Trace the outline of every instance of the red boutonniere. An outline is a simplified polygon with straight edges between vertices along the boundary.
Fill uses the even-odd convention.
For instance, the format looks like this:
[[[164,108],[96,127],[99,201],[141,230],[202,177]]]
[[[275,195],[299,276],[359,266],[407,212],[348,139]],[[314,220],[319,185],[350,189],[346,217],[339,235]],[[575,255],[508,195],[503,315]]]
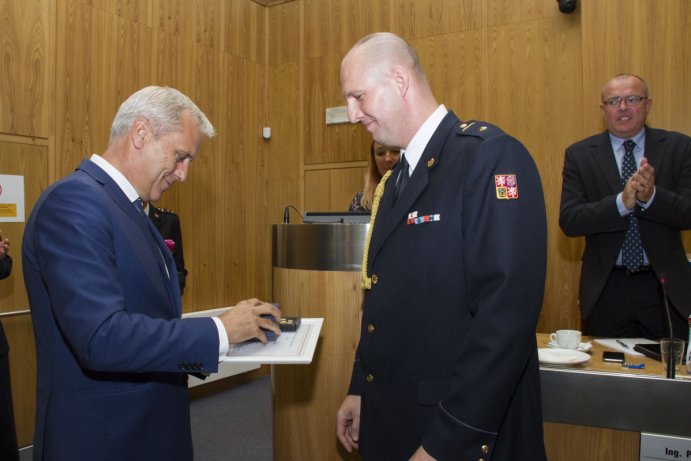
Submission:
[[[164,242],[171,253],[175,250],[176,246],[176,244],[174,240],[170,239],[164,239]]]

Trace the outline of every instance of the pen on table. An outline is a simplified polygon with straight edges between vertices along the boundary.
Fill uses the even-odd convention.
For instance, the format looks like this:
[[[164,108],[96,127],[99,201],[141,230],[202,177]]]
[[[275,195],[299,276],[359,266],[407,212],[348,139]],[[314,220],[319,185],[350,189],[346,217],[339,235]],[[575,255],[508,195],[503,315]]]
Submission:
[[[627,344],[622,341],[618,339],[614,340],[620,345],[623,347],[628,349],[630,347]]]

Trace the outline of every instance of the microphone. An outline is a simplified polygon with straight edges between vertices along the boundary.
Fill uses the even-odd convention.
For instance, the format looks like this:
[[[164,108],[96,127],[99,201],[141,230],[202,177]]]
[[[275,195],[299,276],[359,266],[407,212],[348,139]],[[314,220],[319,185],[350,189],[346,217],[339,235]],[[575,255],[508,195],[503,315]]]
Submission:
[[[284,209],[283,218],[283,222],[284,224],[288,224],[290,221],[290,206],[286,206]]]
[[[670,311],[666,291],[666,287],[667,279],[664,273],[660,273],[659,280],[662,290],[666,319],[668,324],[668,329],[670,341],[670,349],[667,358],[667,379],[675,379],[675,369],[674,346],[674,338]],[[683,354],[683,351],[679,352]]]

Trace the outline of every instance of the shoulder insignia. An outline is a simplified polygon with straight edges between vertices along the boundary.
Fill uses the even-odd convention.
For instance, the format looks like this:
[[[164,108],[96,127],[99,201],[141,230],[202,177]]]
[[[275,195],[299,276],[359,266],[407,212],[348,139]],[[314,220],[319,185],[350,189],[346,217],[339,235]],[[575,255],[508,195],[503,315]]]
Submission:
[[[169,209],[164,208],[156,207],[156,210],[161,213],[168,214],[176,214],[175,212]]]
[[[491,124],[485,122],[472,120],[472,121],[464,122],[460,123],[457,129],[457,134],[460,135],[473,136],[485,139],[496,135],[503,132],[497,127]]]

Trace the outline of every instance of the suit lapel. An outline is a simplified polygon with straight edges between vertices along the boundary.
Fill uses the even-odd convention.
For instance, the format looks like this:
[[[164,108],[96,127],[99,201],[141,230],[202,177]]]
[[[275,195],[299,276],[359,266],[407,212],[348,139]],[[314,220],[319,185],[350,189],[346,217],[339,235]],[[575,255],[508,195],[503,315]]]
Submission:
[[[665,139],[664,135],[660,135],[660,131],[645,126],[645,138],[644,155],[652,167],[657,171],[661,169],[665,156],[664,154],[665,150]]]
[[[141,213],[137,209],[117,184],[105,171],[89,160],[85,160],[77,167],[87,173],[103,186],[106,192],[114,203],[130,218],[142,234],[142,242],[146,242],[159,269],[164,283],[167,287],[172,306],[175,306],[177,313],[181,315],[180,291],[174,262],[170,253],[155,227],[148,217]]]
[[[391,233],[401,225],[405,225],[407,214],[411,207],[426,188],[429,183],[429,171],[428,164],[432,158],[434,163],[438,162],[440,154],[451,130],[460,121],[453,112],[449,111],[433,134],[414,170],[403,192],[394,204],[393,199],[396,179],[400,171],[400,164],[397,164],[390,178],[387,182],[377,215],[371,241],[369,256],[370,261],[374,259],[384,243]]]
[[[621,179],[621,175],[612,149],[609,135],[606,131],[596,138],[591,147],[590,152],[594,161],[598,166],[602,172],[607,182],[613,193],[617,193],[623,190]]]

